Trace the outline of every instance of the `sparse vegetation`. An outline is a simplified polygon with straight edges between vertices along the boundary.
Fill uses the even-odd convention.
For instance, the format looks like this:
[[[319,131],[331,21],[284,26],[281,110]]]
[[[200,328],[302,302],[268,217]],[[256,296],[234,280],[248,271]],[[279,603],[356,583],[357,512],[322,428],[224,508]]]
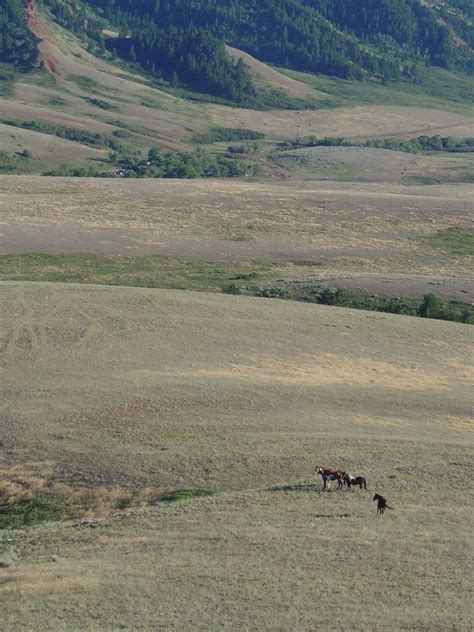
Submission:
[[[294,141],[288,141],[282,144],[283,148],[294,147],[369,147],[412,153],[449,152],[458,153],[465,153],[474,152],[474,138],[460,138],[423,135],[409,139],[394,138],[378,139],[372,139],[362,142],[358,142],[342,137],[329,137],[319,138],[312,136],[297,139]]]
[[[404,315],[425,317],[474,324],[474,306],[456,301],[442,301],[433,295],[420,299],[401,297],[383,297],[339,288],[302,286],[298,281],[282,282],[281,278],[294,264],[274,263],[226,263],[195,261],[183,261],[162,256],[134,257],[95,255],[57,255],[36,254],[0,256],[0,280],[8,280],[106,284],[110,285],[208,291],[221,291],[227,294],[252,296],[264,298],[294,300],[334,306]],[[257,279],[262,282],[258,285],[254,285]]]
[[[122,145],[114,136],[95,132],[68,127],[42,120],[4,119],[0,122],[6,125],[27,129],[81,143],[93,147],[101,147],[108,148],[114,151],[123,150]]]
[[[261,171],[257,162],[225,155],[211,155],[201,151],[189,152],[168,152],[162,153],[155,148],[151,148],[148,160],[143,160],[137,152],[133,153],[115,152],[110,154],[110,162],[121,168],[113,174],[109,171],[99,170],[93,167],[85,168],[72,167],[66,164],[56,169],[42,172],[46,176],[94,177],[103,178],[113,177],[134,178],[168,178],[187,179],[213,177],[241,177],[256,176]]]
[[[420,238],[422,242],[433,247],[453,254],[462,255],[474,255],[474,230],[466,228],[454,227],[441,230],[434,234],[425,236]]]
[[[22,150],[20,153],[12,154],[4,151],[0,151],[0,174],[16,174],[29,173],[31,169],[31,161],[32,155],[30,150]]]
[[[109,102],[102,99],[100,99],[96,97],[86,97],[85,100],[91,105],[107,111],[118,111],[118,107],[116,105],[112,104]]]
[[[448,110],[456,112],[464,112],[472,115],[474,98],[474,83],[468,74],[449,71],[439,68],[430,67],[428,68],[419,68],[417,82],[399,82],[384,84],[343,79],[317,74],[309,74],[280,68],[281,72],[310,86],[328,95],[335,106],[374,105],[387,105],[414,106]]]
[[[215,494],[216,492],[212,490],[202,489],[183,489],[164,494],[159,498],[159,502],[169,503],[174,502],[184,501],[189,499],[209,496]]]
[[[14,92],[14,88],[15,74],[13,70],[7,66],[0,64],[0,97],[8,97],[12,96]]]

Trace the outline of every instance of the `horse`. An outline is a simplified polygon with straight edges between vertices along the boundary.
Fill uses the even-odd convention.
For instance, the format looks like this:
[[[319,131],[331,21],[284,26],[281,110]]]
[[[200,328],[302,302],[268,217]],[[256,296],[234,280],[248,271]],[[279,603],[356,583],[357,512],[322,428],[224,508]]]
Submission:
[[[373,499],[373,501],[377,501],[377,514],[383,516],[384,514],[385,509],[389,509],[393,510],[395,508],[388,506],[386,499],[382,496],[376,493],[375,492]]]
[[[348,487],[350,490],[352,485],[358,485],[361,491],[363,489],[367,490],[366,479],[362,476],[358,476],[354,477],[347,473],[346,473],[344,477],[344,481],[345,483]]]
[[[337,489],[341,490],[344,484],[344,480],[345,472],[340,469],[331,468],[316,466],[314,472],[317,476],[319,473],[322,477],[323,483],[324,484],[323,489],[330,488],[330,480],[337,480],[338,484]]]

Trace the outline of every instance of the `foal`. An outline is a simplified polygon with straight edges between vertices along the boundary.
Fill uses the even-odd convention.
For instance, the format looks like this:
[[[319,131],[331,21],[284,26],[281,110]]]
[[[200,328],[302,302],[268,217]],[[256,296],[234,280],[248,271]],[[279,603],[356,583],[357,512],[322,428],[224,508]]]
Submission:
[[[376,493],[375,492],[373,499],[373,501],[377,501],[377,514],[383,516],[385,511],[385,509],[395,509],[389,506],[388,505],[386,499],[382,496]]]

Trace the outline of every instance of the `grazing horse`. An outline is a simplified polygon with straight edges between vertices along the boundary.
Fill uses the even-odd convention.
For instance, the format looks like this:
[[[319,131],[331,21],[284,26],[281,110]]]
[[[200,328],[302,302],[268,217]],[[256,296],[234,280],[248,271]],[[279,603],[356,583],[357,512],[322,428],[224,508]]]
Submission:
[[[364,489],[367,490],[366,479],[362,476],[358,476],[354,477],[347,473],[346,473],[344,477],[344,481],[350,490],[352,486],[359,485],[360,490]]]
[[[338,484],[337,488],[338,490],[342,489],[344,483],[344,479],[345,473],[343,470],[332,468],[323,467],[317,466],[314,472],[317,476],[319,473],[322,477],[323,483],[324,484],[323,489],[330,488],[330,480],[337,480]]]
[[[374,493],[373,501],[377,501],[377,514],[383,516],[384,514],[385,509],[395,509],[389,506],[388,505],[386,499],[382,496],[376,493],[375,495]]]

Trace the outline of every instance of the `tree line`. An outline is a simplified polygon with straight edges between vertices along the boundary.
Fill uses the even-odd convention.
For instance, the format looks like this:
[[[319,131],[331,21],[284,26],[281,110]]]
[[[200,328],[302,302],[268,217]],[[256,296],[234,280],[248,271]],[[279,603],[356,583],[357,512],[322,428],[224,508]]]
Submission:
[[[179,75],[178,64],[185,80],[208,65],[210,72],[214,62],[208,56],[222,56],[222,42],[241,48],[262,59],[285,67],[356,79],[374,76],[386,80],[393,80],[412,75],[420,61],[449,68],[473,69],[472,50],[466,27],[466,18],[471,10],[466,0],[452,0],[436,10],[420,0],[264,0],[87,0],[96,10],[132,40],[126,53],[146,42],[153,44],[148,50],[147,67],[171,65]],[[183,38],[192,44],[198,31],[208,45],[195,53],[192,46],[183,44]],[[154,58],[156,38],[165,40],[157,47],[164,59]],[[440,20],[440,10],[452,19]],[[137,57],[147,56],[143,51]]]
[[[26,15],[25,2],[22,0],[8,0],[0,3],[0,63],[9,64],[21,70],[29,70],[35,63],[37,56],[37,44],[39,40],[29,29]]]
[[[473,54],[472,3],[467,0],[450,0],[434,5],[418,0],[273,0],[80,0],[41,0],[54,19],[67,28],[86,37],[93,52],[119,56],[128,62],[136,64],[155,77],[163,78],[175,87],[183,86],[238,103],[250,103],[261,98],[243,61],[233,59],[226,53],[225,44],[236,46],[265,61],[292,69],[362,80],[396,81],[404,78],[415,81],[420,65],[430,64],[473,72]],[[0,6],[0,61],[28,69],[35,61],[37,39],[28,28],[25,12],[25,0],[9,0]],[[119,36],[104,38],[103,29],[112,25]]]

